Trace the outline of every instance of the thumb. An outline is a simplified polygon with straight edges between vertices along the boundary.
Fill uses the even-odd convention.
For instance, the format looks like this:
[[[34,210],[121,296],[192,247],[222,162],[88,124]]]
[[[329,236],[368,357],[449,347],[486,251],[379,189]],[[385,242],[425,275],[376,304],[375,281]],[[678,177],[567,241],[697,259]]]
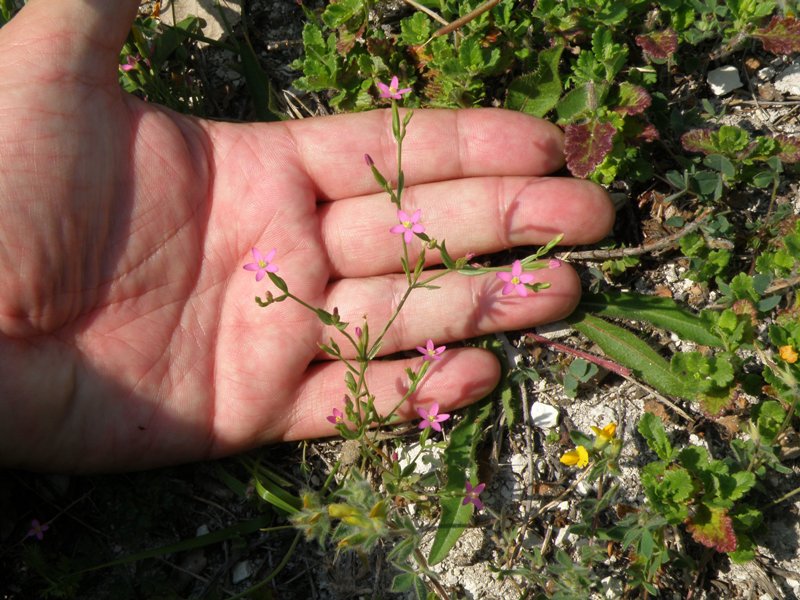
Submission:
[[[26,78],[41,77],[49,81],[66,77],[93,83],[116,82],[118,57],[139,5],[138,0],[30,0],[12,20],[0,30],[0,68],[4,74],[14,66]],[[25,69],[19,69],[20,64],[25,64]]]

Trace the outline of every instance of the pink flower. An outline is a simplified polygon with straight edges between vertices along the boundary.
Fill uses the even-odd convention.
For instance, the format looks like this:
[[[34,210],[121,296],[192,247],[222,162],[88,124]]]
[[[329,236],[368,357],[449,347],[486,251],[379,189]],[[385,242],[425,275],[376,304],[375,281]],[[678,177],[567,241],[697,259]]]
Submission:
[[[277,273],[279,269],[277,266],[271,263],[276,253],[276,248],[269,251],[266,256],[262,255],[260,251],[256,248],[252,248],[252,252],[255,262],[244,265],[243,268],[249,271],[256,271],[256,281],[261,281],[267,273]]]
[[[329,422],[335,425],[343,422],[344,414],[338,408],[334,408],[331,415],[326,418]]]
[[[438,413],[439,409],[438,403],[433,403],[429,410],[422,407],[417,408],[417,412],[422,420],[419,424],[419,429],[426,429],[429,427],[439,432],[442,430],[440,423],[445,421],[450,418],[450,415],[446,413]]]
[[[443,345],[435,348],[432,339],[428,339],[425,347],[419,346],[415,348],[421,353],[426,361],[434,361],[441,360],[442,354],[447,347]]]
[[[380,98],[393,99],[401,99],[403,95],[407,94],[411,92],[411,88],[398,89],[399,81],[397,76],[393,76],[388,86],[382,82],[377,82],[377,86],[380,91]]]
[[[562,260],[555,258],[551,258],[548,262],[548,267],[549,269],[553,269],[560,268],[562,264]]]
[[[419,222],[421,215],[421,209],[417,209],[410,217],[404,210],[398,210],[397,215],[399,222],[399,224],[392,227],[389,231],[396,234],[402,234],[406,243],[410,243],[413,238],[413,234],[418,233],[422,233],[426,230]]]
[[[521,262],[517,259],[512,265],[511,272],[498,272],[497,277],[502,280],[505,284],[502,290],[502,295],[508,295],[515,290],[520,296],[525,297],[529,294],[525,284],[533,281],[534,277],[531,273],[523,273]]]
[[[26,533],[26,538],[31,537],[36,537],[39,541],[43,540],[44,532],[49,529],[49,525],[45,523],[41,525],[37,518],[31,521],[31,527],[27,534]]]
[[[479,496],[483,491],[485,487],[485,483],[481,483],[473,487],[470,482],[466,482],[465,489],[465,496],[462,502],[462,506],[471,503],[475,506],[476,510],[480,510],[483,508],[483,504],[479,497]]]
[[[126,58],[126,64],[120,65],[119,69],[125,72],[128,72],[136,68],[136,64],[139,62],[139,58],[129,54]]]

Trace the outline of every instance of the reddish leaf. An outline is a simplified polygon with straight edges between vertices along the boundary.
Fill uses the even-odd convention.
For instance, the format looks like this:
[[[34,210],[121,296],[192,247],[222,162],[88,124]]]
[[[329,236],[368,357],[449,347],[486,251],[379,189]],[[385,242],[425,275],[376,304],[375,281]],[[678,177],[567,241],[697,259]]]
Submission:
[[[780,55],[788,55],[794,52],[800,52],[800,21],[794,17],[782,17],[775,15],[766,27],[756,30],[752,35],[760,40],[767,51]]]
[[[687,529],[691,534],[694,540],[707,547],[715,549],[719,552],[734,552],[737,547],[737,541],[734,531],[732,521],[725,509],[714,508],[710,509],[701,504],[695,515],[686,521]]]
[[[581,124],[569,124],[565,129],[565,149],[567,164],[570,171],[574,176],[583,178],[589,175],[603,160],[612,148],[613,138],[616,132],[615,128],[611,123],[594,121]]]
[[[639,139],[645,142],[652,142],[660,138],[660,134],[656,128],[652,123],[647,122],[641,132],[637,135],[637,139]]]
[[[716,152],[717,148],[713,139],[714,130],[710,129],[695,129],[689,131],[682,135],[681,140],[681,144],[687,151],[708,154]]]
[[[646,34],[636,36],[635,41],[638,46],[642,48],[644,52],[648,57],[656,59],[666,59],[674,54],[678,46],[678,38],[676,32],[670,28],[662,31],[656,31]]]
[[[652,99],[646,90],[639,86],[625,82],[620,85],[620,99],[619,104],[615,111],[627,115],[634,115],[642,113],[651,105]]]
[[[791,137],[785,134],[779,134],[774,137],[781,147],[778,156],[784,163],[795,163],[800,162],[800,137],[795,136]]]

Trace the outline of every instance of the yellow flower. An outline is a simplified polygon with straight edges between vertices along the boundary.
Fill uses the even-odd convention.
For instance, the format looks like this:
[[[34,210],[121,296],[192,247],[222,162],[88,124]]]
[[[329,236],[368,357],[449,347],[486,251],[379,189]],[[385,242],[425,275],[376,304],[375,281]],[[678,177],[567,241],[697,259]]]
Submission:
[[[592,426],[591,428],[594,432],[598,439],[598,441],[602,441],[603,445],[607,443],[615,436],[615,432],[617,427],[616,423],[611,422],[607,425],[601,429],[597,427]]]
[[[788,363],[793,364],[798,361],[798,354],[796,350],[790,345],[786,345],[779,348],[779,353],[781,358]]]
[[[560,462],[569,466],[576,466],[580,468],[587,466],[589,459],[588,453],[585,447],[580,445],[573,450],[567,452],[560,457]]]

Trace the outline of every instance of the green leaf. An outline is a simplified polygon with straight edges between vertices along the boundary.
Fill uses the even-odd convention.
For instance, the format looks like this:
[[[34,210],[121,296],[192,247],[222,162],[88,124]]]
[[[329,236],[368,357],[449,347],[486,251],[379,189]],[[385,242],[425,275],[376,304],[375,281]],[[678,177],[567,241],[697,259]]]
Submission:
[[[321,17],[324,23],[331,29],[335,29],[345,24],[351,19],[359,15],[366,20],[367,13],[364,0],[338,0],[329,4],[323,13]]]
[[[430,565],[438,564],[444,559],[469,524],[473,509],[473,504],[462,504],[468,472],[474,469],[476,449],[481,435],[483,422],[487,419],[492,409],[492,400],[487,400],[468,409],[462,421],[451,431],[449,443],[444,455],[447,481],[444,491],[446,495],[441,500],[442,516],[429,554],[428,561]]]
[[[638,423],[637,429],[644,438],[649,448],[662,460],[669,463],[674,458],[674,450],[671,445],[668,438],[662,422],[657,416],[649,412],[645,412]]]
[[[538,56],[538,68],[534,72],[521,76],[510,83],[505,103],[506,108],[523,112],[538,117],[542,117],[555,107],[558,102],[562,89],[558,66],[563,49],[563,45],[558,45],[552,48],[540,52]]]
[[[403,43],[410,46],[422,44],[430,38],[431,34],[430,18],[422,12],[415,12],[412,16],[401,21],[401,31],[400,38]]]
[[[290,494],[285,490],[270,480],[254,477],[253,480],[256,493],[264,500],[279,509],[289,514],[293,514],[297,512],[301,504],[300,499]]]
[[[590,104],[590,83],[587,83],[573,89],[563,97],[556,107],[559,121],[569,123],[577,120],[586,113],[593,108]]]
[[[394,578],[392,582],[390,591],[394,593],[399,593],[406,592],[412,589],[414,586],[415,580],[419,577],[414,573],[401,573]]]
[[[622,328],[585,313],[575,313],[566,320],[574,327],[593,341],[610,357],[631,369],[635,375],[662,393],[687,398],[687,391],[681,379],[672,372],[667,361],[645,342],[637,336]]]
[[[775,439],[786,417],[786,413],[779,402],[772,400],[767,400],[756,406],[752,411],[753,419],[760,435],[765,442],[770,443]]]
[[[709,154],[703,161],[704,165],[720,173],[729,179],[733,179],[736,174],[736,169],[730,159],[720,154]]]
[[[579,306],[580,310],[608,317],[648,322],[676,334],[682,339],[713,347],[723,347],[723,341],[709,330],[711,323],[681,307],[672,299],[655,296],[647,296],[633,293],[612,291],[599,294],[584,295]]]

